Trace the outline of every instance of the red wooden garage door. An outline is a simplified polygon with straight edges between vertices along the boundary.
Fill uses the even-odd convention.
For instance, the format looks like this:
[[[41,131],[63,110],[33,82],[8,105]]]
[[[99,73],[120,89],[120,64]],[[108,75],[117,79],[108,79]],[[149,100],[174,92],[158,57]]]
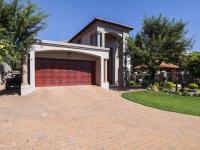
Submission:
[[[70,60],[49,59],[43,58],[36,58],[36,64],[35,68],[36,68],[35,76],[36,82],[36,86],[56,86],[75,85],[86,85],[95,84],[95,62],[90,61]]]

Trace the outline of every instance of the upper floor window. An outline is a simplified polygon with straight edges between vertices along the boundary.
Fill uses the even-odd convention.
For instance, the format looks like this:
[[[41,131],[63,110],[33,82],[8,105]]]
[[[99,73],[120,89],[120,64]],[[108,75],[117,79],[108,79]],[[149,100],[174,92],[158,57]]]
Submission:
[[[99,33],[100,39],[99,37],[100,42],[99,40],[100,44],[99,42],[100,45],[98,46],[102,47],[102,39],[103,41],[102,37],[102,33]]]
[[[90,45],[95,46],[97,46],[97,40],[98,42],[97,37],[97,33],[94,33],[90,35]]]
[[[97,32],[99,33],[94,33],[90,35],[90,45],[94,46],[98,46],[102,47],[103,46],[102,41],[103,40],[102,37],[103,37],[101,32]]]

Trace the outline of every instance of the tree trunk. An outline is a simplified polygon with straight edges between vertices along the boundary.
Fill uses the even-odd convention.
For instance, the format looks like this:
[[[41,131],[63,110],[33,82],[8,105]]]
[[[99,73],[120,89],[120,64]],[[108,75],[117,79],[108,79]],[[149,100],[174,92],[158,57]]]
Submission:
[[[27,60],[27,55],[26,57],[22,51],[21,62],[21,73],[22,85],[28,85],[28,75]]]
[[[153,84],[155,83],[155,79],[156,69],[150,69],[151,76],[150,83]]]

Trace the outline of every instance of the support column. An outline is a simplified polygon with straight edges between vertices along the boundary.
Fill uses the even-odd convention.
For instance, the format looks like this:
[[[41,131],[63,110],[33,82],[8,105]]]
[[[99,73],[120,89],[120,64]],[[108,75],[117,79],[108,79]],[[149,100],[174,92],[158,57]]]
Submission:
[[[104,60],[105,59],[101,58],[101,86],[103,86],[104,82]]]
[[[22,81],[22,85],[28,85],[28,59],[26,55],[25,58],[24,58],[22,66],[23,70],[22,75],[23,73],[22,78],[23,76]]]
[[[107,69],[108,61],[106,58],[104,61],[104,82],[107,83],[108,81],[107,76],[108,78],[108,71],[107,73],[108,67]]]
[[[101,58],[101,87],[105,89],[109,89],[109,84],[110,83],[106,82],[107,78],[107,65],[104,64],[106,64],[104,58]]]
[[[114,82],[115,86],[118,86],[119,84],[119,44],[116,40],[115,46],[116,44],[115,49],[113,54],[114,58],[114,62],[113,60],[114,64],[113,62],[114,65],[113,70],[114,74],[114,78],[112,79],[116,80]]]
[[[30,67],[29,65],[30,69],[30,76],[29,74],[30,80],[30,85],[35,88],[35,51],[31,51],[30,54]]]
[[[99,32],[97,32],[97,46],[99,47],[103,46],[102,45],[101,33]]]
[[[22,96],[25,95],[32,93],[35,89],[35,51],[30,51],[29,54],[30,58],[29,60],[29,64],[27,58],[26,59],[24,62],[23,66],[22,64],[23,70],[23,81],[21,87],[21,94]],[[30,85],[28,82],[28,78],[30,78]],[[30,70],[29,72],[27,71]]]
[[[101,43],[102,44],[99,43],[100,46],[101,44],[101,47],[105,48],[105,29],[103,28],[97,28],[97,32],[101,34],[101,38],[100,37],[100,34],[99,37],[101,39]]]
[[[105,47],[105,31],[103,31],[102,34],[102,47],[106,48]]]

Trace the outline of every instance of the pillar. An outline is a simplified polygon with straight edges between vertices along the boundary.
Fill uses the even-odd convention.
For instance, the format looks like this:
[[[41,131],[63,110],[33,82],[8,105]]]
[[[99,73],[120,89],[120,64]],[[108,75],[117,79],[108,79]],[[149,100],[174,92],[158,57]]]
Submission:
[[[101,40],[101,47],[104,47],[105,48],[105,29],[104,28],[97,28],[98,38],[97,39],[99,38],[100,40],[98,40],[97,44],[100,45],[100,40]],[[101,38],[100,38],[100,35],[101,35]],[[98,43],[99,43],[99,44]]]
[[[30,54],[30,67],[29,65],[30,69],[30,76],[29,74],[30,78],[30,85],[33,87],[35,87],[35,51],[31,51]]]
[[[101,44],[102,42],[101,36],[101,32],[97,32],[97,46],[100,47],[103,45]]]
[[[100,62],[101,66],[101,86],[103,86],[104,82],[104,60],[105,59],[101,58],[101,64]]]
[[[103,58],[101,58],[101,87],[105,89],[109,89],[109,83],[107,81],[107,58],[106,60]]]
[[[35,88],[35,54],[34,47],[32,48],[33,50],[34,51],[30,51],[29,53],[30,59],[29,58],[30,63],[28,63],[27,56],[22,66],[23,68],[23,81],[21,87],[21,94],[22,96],[25,95],[29,94],[33,92]],[[28,77],[30,77],[30,85],[28,82]],[[28,71],[29,68],[29,73]]]
[[[106,48],[105,47],[105,31],[102,31],[102,47]]]
[[[108,69],[107,67],[108,63],[108,60],[106,58],[104,61],[104,82],[107,83],[108,81],[107,76],[108,78],[108,71],[107,73]]]
[[[23,61],[22,68],[23,68],[23,72],[22,73],[23,75],[22,78],[23,76],[22,81],[22,85],[28,85],[28,59],[26,55]]]

